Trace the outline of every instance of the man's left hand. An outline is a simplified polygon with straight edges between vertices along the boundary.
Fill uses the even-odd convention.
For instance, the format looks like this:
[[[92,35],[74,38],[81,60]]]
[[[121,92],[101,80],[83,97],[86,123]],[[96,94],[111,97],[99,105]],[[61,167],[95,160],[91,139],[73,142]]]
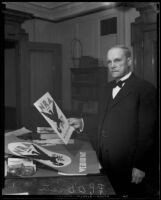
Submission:
[[[133,168],[132,171],[132,181],[130,182],[135,183],[137,183],[135,184],[141,183],[143,179],[145,176],[145,172],[140,170],[136,168]]]

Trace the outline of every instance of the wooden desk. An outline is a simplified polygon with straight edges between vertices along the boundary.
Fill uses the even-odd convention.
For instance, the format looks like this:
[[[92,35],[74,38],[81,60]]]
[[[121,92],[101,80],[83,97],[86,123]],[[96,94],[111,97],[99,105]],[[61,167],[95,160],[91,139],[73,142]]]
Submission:
[[[76,176],[62,176],[46,178],[9,178],[5,179],[5,187],[2,192],[3,195],[5,195],[13,193],[23,193],[28,192],[29,195],[105,195],[109,196],[110,195],[114,195],[115,193],[107,177],[108,176],[102,175],[104,174],[100,174],[98,175]]]
[[[68,176],[58,175],[58,173],[54,173],[54,171],[49,171],[44,167],[41,165],[37,163],[37,173],[36,171],[37,176],[33,177],[27,177],[23,178],[19,177],[5,177],[4,183],[4,187],[2,191],[3,195],[19,193],[27,193],[30,195],[107,195],[107,196],[111,195],[115,195],[115,193],[108,178],[105,174],[102,173],[98,174],[92,174],[84,176],[85,175],[75,176]],[[82,136],[84,135],[82,133],[79,137],[78,135],[77,138],[81,138],[83,140],[87,140],[87,138]],[[34,134],[33,133],[31,134],[32,138],[30,138],[27,134],[27,138],[33,139],[34,138]],[[39,173],[44,175],[44,177],[38,175]]]

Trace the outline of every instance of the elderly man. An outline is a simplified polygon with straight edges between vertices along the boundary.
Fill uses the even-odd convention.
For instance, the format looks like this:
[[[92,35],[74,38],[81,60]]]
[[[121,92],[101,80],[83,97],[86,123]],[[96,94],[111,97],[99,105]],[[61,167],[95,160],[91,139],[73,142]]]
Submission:
[[[157,111],[156,90],[154,86],[150,83],[135,76],[131,69],[132,63],[131,53],[127,47],[121,45],[112,47],[107,53],[107,62],[109,71],[114,80],[108,83],[107,84],[102,95],[102,106],[98,131],[98,147],[97,151],[99,159],[115,190],[118,195],[145,195],[145,191],[149,191],[148,194],[153,194],[153,189],[147,183],[150,176],[154,172],[155,162],[156,161],[154,156],[155,148],[154,140],[157,134],[156,125],[157,127]],[[76,128],[83,128],[82,125],[87,126],[85,119],[70,118],[68,122]]]

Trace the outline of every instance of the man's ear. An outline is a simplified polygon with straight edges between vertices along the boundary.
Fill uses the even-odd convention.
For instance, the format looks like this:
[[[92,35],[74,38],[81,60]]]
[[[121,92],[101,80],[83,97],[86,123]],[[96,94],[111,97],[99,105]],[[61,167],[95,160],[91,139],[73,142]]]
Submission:
[[[128,66],[132,66],[132,58],[130,57],[127,58],[128,62]]]

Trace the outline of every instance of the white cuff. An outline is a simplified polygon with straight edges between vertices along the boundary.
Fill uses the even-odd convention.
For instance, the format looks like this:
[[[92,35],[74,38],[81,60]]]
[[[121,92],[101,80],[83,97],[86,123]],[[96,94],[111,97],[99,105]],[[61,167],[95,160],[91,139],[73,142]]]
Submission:
[[[80,132],[83,132],[84,127],[84,123],[83,118],[81,118],[82,126],[80,128]]]

